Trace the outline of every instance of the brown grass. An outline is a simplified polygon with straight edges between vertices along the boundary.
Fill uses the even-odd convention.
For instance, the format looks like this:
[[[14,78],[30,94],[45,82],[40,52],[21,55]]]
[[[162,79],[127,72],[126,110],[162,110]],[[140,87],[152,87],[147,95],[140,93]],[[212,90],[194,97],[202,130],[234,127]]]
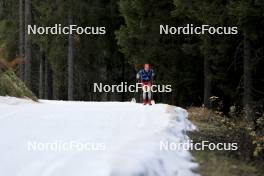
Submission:
[[[239,146],[240,149],[237,151],[211,151],[207,150],[203,151],[192,151],[195,158],[200,165],[198,172],[204,176],[212,176],[210,175],[219,176],[258,176],[262,175],[263,171],[259,165],[260,163],[253,162],[248,158],[250,151],[248,145],[246,145],[250,142],[243,139],[247,138],[239,127],[238,128],[229,120],[225,117],[220,114],[214,112],[205,108],[199,107],[191,107],[187,109],[189,115],[189,119],[198,127],[198,131],[188,133],[190,137],[194,142],[209,141],[214,143],[225,142],[239,142],[243,141]]]

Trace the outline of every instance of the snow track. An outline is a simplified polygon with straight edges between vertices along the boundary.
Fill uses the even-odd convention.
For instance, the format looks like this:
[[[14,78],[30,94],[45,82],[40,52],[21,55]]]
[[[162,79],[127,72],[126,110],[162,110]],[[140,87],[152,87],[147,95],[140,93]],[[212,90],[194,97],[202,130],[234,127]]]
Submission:
[[[31,101],[9,97],[0,97],[0,175],[5,176],[111,176],[191,176],[198,175],[191,171],[197,167],[190,153],[184,150],[176,151],[160,150],[160,141],[178,141],[185,142],[189,139],[185,132],[188,130],[193,130],[194,126],[187,120],[187,112],[181,108],[162,104],[158,104],[151,106],[144,106],[140,104],[131,103],[109,102],[81,102],[47,101],[43,100],[39,103],[35,103]],[[63,151],[59,150],[33,151],[29,151],[28,142],[47,143],[59,142],[68,143],[73,141],[84,144],[89,143],[103,144],[105,150],[77,150]]]

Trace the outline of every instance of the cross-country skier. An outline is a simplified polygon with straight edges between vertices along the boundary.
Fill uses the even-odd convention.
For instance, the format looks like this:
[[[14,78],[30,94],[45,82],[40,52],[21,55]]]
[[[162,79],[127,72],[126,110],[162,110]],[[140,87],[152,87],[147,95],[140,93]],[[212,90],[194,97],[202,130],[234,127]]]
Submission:
[[[151,103],[152,97],[150,88],[152,85],[155,74],[153,69],[151,69],[149,64],[144,64],[144,68],[141,69],[137,74],[137,79],[139,79],[141,84],[142,84],[143,94],[143,104],[145,105],[147,104],[152,105]]]

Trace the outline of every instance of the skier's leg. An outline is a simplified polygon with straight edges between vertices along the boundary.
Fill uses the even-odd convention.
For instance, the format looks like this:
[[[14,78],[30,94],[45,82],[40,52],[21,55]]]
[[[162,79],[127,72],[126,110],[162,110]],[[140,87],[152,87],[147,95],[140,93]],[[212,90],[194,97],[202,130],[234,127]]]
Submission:
[[[152,96],[152,92],[151,91],[152,85],[150,81],[148,84],[147,97],[148,95],[148,104],[151,105]]]
[[[152,94],[150,89],[148,92],[148,104],[151,105],[152,105],[151,102],[152,98]]]
[[[149,100],[152,100],[152,93],[153,92],[149,91]]]
[[[147,102],[147,93],[143,88],[143,100],[144,106]]]

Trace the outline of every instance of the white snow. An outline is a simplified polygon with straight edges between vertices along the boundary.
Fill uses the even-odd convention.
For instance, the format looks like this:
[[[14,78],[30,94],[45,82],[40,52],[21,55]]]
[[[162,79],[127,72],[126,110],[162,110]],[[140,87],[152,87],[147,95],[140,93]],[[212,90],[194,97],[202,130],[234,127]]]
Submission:
[[[166,150],[160,150],[160,141],[179,141],[183,142],[188,140],[188,136],[185,134],[187,130],[192,130],[195,128],[187,119],[187,111],[181,108],[162,104],[156,104],[152,106],[144,106],[140,104],[128,102],[124,103],[118,102],[78,102],[50,101],[42,100],[38,103],[27,100],[10,97],[0,97],[0,175],[3,176],[177,176],[193,176],[198,175],[191,171],[198,166],[194,161],[189,151],[183,150],[176,151]],[[75,148],[69,151],[57,150],[47,150],[29,151],[29,142],[46,143],[69,143],[73,141],[83,144],[87,143],[102,146],[93,150],[78,150]]]

